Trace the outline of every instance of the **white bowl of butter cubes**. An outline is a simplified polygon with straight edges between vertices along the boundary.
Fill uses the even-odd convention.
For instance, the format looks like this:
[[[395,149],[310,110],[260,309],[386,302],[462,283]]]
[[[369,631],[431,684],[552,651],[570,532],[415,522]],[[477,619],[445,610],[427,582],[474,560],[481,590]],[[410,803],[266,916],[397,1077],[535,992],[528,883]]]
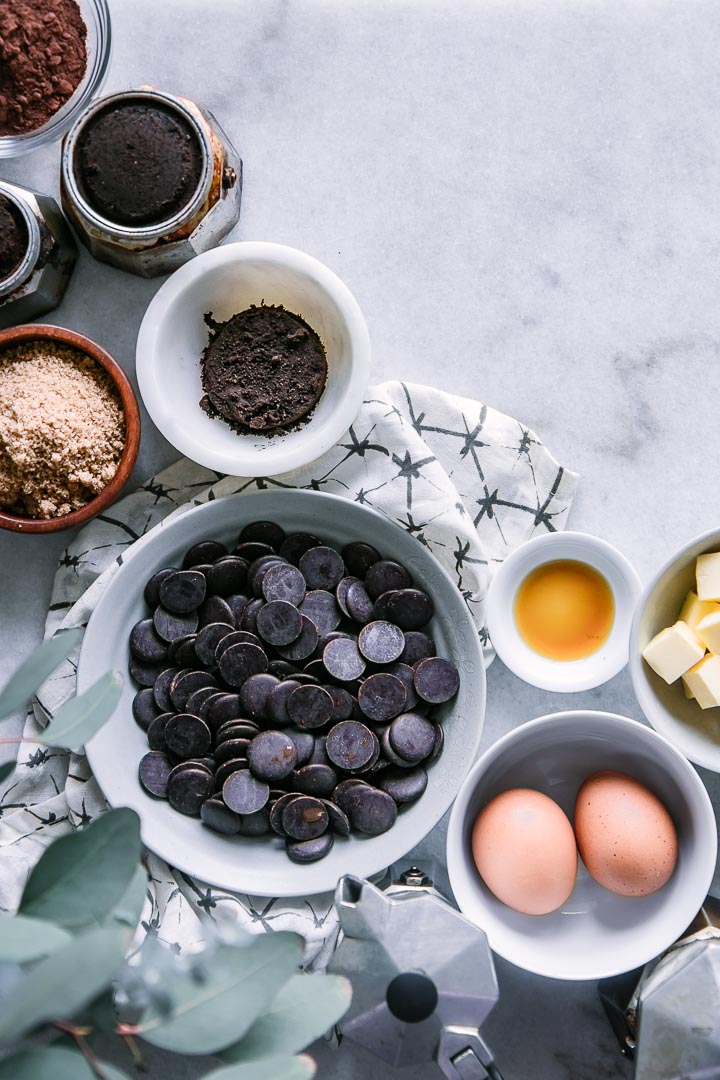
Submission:
[[[637,608],[631,632],[630,667],[634,690],[644,713],[652,726],[671,741],[694,763],[720,773],[720,530],[714,530],[693,540],[670,559],[645,588]]]

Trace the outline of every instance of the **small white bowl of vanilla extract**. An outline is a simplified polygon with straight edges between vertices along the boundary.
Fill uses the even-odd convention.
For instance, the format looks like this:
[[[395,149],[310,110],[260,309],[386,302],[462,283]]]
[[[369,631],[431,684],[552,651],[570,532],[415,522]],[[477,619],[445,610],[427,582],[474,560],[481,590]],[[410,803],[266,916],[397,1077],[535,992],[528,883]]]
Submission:
[[[594,536],[578,532],[555,532],[536,537],[515,550],[499,568],[490,586],[486,606],[486,622],[493,645],[504,664],[521,679],[544,690],[568,693],[591,689],[616,676],[628,662],[630,628],[640,589],[639,577],[626,558],[610,544]]]

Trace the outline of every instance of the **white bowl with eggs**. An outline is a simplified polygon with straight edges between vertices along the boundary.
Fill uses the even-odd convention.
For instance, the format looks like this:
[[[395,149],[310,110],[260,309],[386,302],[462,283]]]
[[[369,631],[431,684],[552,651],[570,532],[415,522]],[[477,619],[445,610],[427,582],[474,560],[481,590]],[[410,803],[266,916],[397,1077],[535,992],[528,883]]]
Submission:
[[[676,622],[688,592],[696,588],[695,568],[697,556],[720,551],[720,530],[715,529],[696,537],[674,554],[659,570],[645,588],[638,604],[631,632],[630,647],[630,670],[634,691],[645,716],[655,729],[666,737],[692,761],[720,774],[720,708],[701,709],[697,702],[686,697],[681,678],[668,685],[643,659],[642,652],[657,633]]]
[[[532,539],[514,550],[495,572],[486,600],[486,622],[493,645],[504,664],[518,677],[539,688],[561,693],[578,692],[599,686],[618,674],[628,662],[630,628],[637,599],[640,593],[640,581],[631,564],[618,550],[605,541],[589,534],[573,531],[549,533]],[[521,587],[532,573],[550,565],[563,562],[574,563],[595,572],[611,593],[611,614],[606,636],[595,643],[591,640],[589,653],[578,659],[559,659],[543,654],[529,644],[521,632],[516,615],[516,604]],[[567,626],[570,615],[556,588],[551,598],[558,625]]]
[[[141,397],[153,421],[170,443],[191,459],[211,469],[235,476],[272,476],[303,467],[329,450],[352,424],[362,405],[369,378],[370,344],[366,322],[352,293],[334,272],[309,254],[285,245],[266,242],[242,242],[222,245],[197,256],[172,274],[155,295],[143,316],[136,347],[136,368]],[[206,315],[221,323],[252,305],[283,305],[288,311],[302,317],[319,336],[327,357],[327,381],[319,400],[306,419],[277,434],[237,432],[220,418],[208,416],[199,405],[203,394],[200,359],[210,339]]]
[[[455,801],[448,828],[447,857],[450,881],[458,906],[469,919],[486,931],[492,950],[519,967],[544,976],[569,980],[593,980],[614,976],[643,965],[670,946],[681,935],[702,905],[713,877],[717,851],[717,832],[711,801],[695,770],[670,742],[643,724],[614,714],[577,709],[534,719],[507,734],[482,755],[466,778]],[[543,915],[525,915],[501,902],[486,885],[477,868],[472,849],[472,833],[479,814],[494,797],[512,789],[530,789],[553,799],[572,826],[578,790],[589,777],[603,769],[623,773],[645,786],[668,811],[677,837],[677,861],[667,883],[648,896],[629,896],[608,890],[592,877],[579,857],[570,896],[558,909]],[[545,851],[536,846],[544,867],[556,859],[558,879],[568,876],[566,827],[550,814]],[[651,813],[648,819],[648,851],[641,856],[649,865],[628,866],[629,886],[651,878],[667,850],[656,844]],[[602,812],[593,825],[585,807],[583,847],[595,857],[606,855],[612,864],[612,852],[604,851]],[[511,853],[499,845],[493,855],[500,873],[508,866]],[[629,847],[635,846],[645,811],[641,806],[630,830]],[[528,880],[522,886],[528,895],[517,898],[520,904],[533,890]]]

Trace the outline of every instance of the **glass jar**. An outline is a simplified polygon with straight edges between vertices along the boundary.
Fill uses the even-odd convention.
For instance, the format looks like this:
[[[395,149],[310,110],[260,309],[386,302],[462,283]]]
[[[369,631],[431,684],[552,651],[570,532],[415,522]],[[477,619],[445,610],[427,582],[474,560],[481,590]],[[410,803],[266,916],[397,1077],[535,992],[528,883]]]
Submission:
[[[91,100],[101,92],[107,73],[111,57],[111,23],[107,0],[77,0],[87,31],[86,43],[87,55],[87,67],[83,79],[71,97],[41,128],[19,135],[0,136],[0,159],[16,157],[26,154],[59,139],[85,110]]]

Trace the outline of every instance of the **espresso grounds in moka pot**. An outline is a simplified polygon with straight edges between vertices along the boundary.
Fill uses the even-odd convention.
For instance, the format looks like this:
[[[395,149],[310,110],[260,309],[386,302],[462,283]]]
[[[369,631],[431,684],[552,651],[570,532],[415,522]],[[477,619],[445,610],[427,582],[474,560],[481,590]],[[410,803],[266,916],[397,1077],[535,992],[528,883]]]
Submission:
[[[130,101],[112,104],[89,120],[79,139],[74,164],[76,179],[83,198],[104,219],[119,225],[140,228],[158,224],[172,218],[189,204],[199,185],[203,169],[203,154],[197,135],[188,121],[177,112],[164,106]]]
[[[211,329],[210,341],[202,357],[202,384],[205,394],[199,404],[209,416],[221,418],[239,433],[281,433],[308,415],[317,403],[325,387],[327,376],[327,363],[325,350],[317,333],[298,315],[285,310],[282,306],[263,306],[253,305],[222,323],[216,323],[209,314],[206,319]]]
[[[12,276],[22,263],[28,249],[29,239],[28,229],[20,211],[11,200],[0,194],[0,284]]]

